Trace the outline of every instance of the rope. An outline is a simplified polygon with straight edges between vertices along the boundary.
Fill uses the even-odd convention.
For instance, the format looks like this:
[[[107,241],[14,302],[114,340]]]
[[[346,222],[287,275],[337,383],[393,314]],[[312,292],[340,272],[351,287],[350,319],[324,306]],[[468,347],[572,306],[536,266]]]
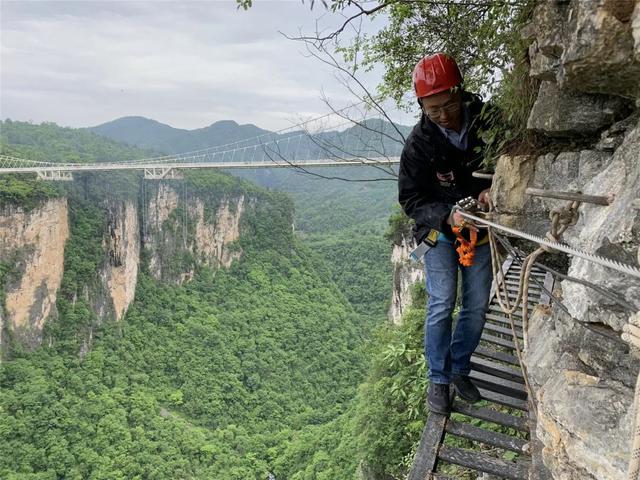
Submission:
[[[489,226],[488,231],[493,273],[496,283],[496,297],[503,312],[509,319],[514,343],[518,360],[522,370],[526,388],[531,406],[535,408],[535,398],[529,381],[526,367],[522,355],[522,349],[516,331],[513,315],[522,302],[523,341],[525,350],[528,345],[528,294],[530,273],[538,257],[545,252],[553,253],[555,251],[548,246],[541,245],[523,260],[518,287],[518,291],[516,299],[512,306],[510,301],[505,281],[505,275],[502,269],[502,259],[497,246],[493,229]],[[578,218],[578,208],[581,202],[573,201],[569,206],[552,210],[550,214],[551,226],[546,236],[550,241],[561,243],[561,238],[565,230],[571,225],[575,224]],[[489,215],[494,210],[493,204],[489,198]]]
[[[639,373],[636,384],[633,405],[635,413],[632,434],[631,454],[630,459],[627,480],[638,480],[640,477],[640,375]],[[632,353],[636,356],[640,356],[640,311],[629,317],[629,323],[623,327],[622,339],[630,344]]]

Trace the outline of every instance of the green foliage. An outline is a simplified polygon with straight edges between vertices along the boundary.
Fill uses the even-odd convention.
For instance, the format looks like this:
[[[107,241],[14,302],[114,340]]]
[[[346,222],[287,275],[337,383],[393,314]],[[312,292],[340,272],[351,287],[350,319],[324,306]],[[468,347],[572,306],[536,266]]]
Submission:
[[[524,24],[529,21],[536,0],[509,3],[501,0],[491,0],[484,2],[465,1],[457,2],[392,2],[383,11],[390,17],[385,27],[375,34],[359,37],[349,45],[338,48],[347,63],[365,71],[381,64],[385,70],[383,81],[377,88],[382,97],[392,98],[400,106],[408,110],[415,107],[415,98],[407,93],[413,91],[411,73],[417,61],[425,55],[444,52],[456,59],[464,76],[465,89],[490,97],[492,103],[483,114],[488,127],[482,136],[488,145],[485,155],[485,165],[491,169],[500,154],[523,148],[521,144],[531,144],[532,138],[526,131],[526,119],[535,98],[537,84],[528,78],[527,45],[519,33]],[[336,1],[332,5],[338,10],[344,7],[344,2]]]
[[[7,155],[31,160],[61,163],[73,163],[86,162],[90,163],[115,161],[149,157],[156,153],[150,150],[144,150],[122,144],[102,137],[85,129],[77,129],[61,127],[51,122],[46,122],[36,125],[31,123],[6,120],[0,122],[0,153]]]
[[[329,478],[346,467],[328,458],[339,439],[334,427],[347,421],[341,417],[365,368],[360,348],[363,335],[348,304],[329,280],[310,269],[307,254],[295,247],[287,256],[267,249],[226,271],[204,271],[185,287],[162,286],[143,274],[139,283],[135,302],[122,324],[108,324],[95,333],[93,349],[80,361],[75,353],[42,348],[26,357],[8,362],[0,366],[0,386],[4,393],[0,402],[0,475],[5,479],[10,472],[30,478],[43,474],[73,478],[136,478],[266,478],[269,472],[278,472],[278,478]],[[61,316],[80,315],[77,302],[74,311],[62,310]]]
[[[0,444],[0,478],[194,478],[265,479],[271,471],[279,478],[353,478],[357,462],[349,435],[342,435],[350,418],[344,415],[366,368],[362,348],[368,328],[337,288],[319,256],[297,242],[291,233],[292,203],[281,194],[253,189],[255,206],[246,212],[241,242],[244,257],[228,271],[202,269],[190,284],[183,287],[162,286],[143,273],[139,279],[135,301],[122,323],[107,323],[100,328],[84,291],[95,289],[95,273],[104,257],[101,244],[106,212],[100,200],[73,195],[70,214],[71,234],[67,247],[65,274],[58,304],[60,318],[48,327],[44,338],[54,338],[54,348],[42,347],[32,353],[22,352],[0,366]],[[90,327],[93,331],[93,347],[81,361],[76,354]]]
[[[528,117],[538,92],[539,82],[529,77],[529,69],[528,52],[529,42],[522,38],[518,33],[523,26],[530,20],[536,1],[528,0],[518,9],[514,15],[511,33],[505,44],[506,55],[509,60],[508,68],[502,70],[503,78],[497,86],[492,101],[496,108],[484,112],[490,126],[487,142],[488,147],[485,153],[485,165],[492,170],[498,157],[504,153],[518,154],[527,153],[533,149],[539,141],[532,132],[526,129]]]
[[[380,234],[365,230],[361,232],[353,231],[311,235],[305,238],[305,244],[320,256],[329,269],[332,279],[357,312],[363,315],[362,321],[371,326],[377,325],[386,318],[386,313],[388,309],[392,283],[390,258],[391,250],[389,245]]]
[[[18,205],[27,212],[48,199],[56,197],[61,195],[61,190],[58,185],[46,182],[36,180],[25,174],[18,174],[14,175],[4,175],[0,176],[0,205]]]
[[[388,220],[388,226],[384,236],[386,240],[395,245],[400,245],[402,241],[402,238],[410,238],[413,222],[402,210],[399,205],[395,205],[392,213]]]
[[[405,93],[412,91],[411,73],[417,61],[425,55],[444,52],[456,59],[464,75],[466,88],[473,91],[492,92],[499,81],[495,76],[496,71],[508,68],[511,58],[507,47],[517,33],[514,21],[523,6],[519,3],[490,0],[485,2],[392,2],[384,11],[389,19],[385,27],[375,34],[359,39],[356,44],[341,49],[347,60],[352,60],[359,53],[362,60],[360,67],[365,69],[375,65],[383,65],[385,71],[383,82],[379,87],[380,93],[396,100],[399,105],[414,105],[414,99],[405,100]]]
[[[123,145],[85,130],[59,127],[53,123],[43,123],[37,126],[28,122],[0,121],[0,154],[31,160],[59,163],[104,162],[149,157],[153,152]],[[105,173],[74,173],[75,182],[51,182],[37,180],[34,174],[4,175],[0,176],[0,205],[10,204],[19,205],[24,209],[30,210],[50,198],[66,195],[74,195],[84,198],[94,197],[127,198],[134,197],[140,174],[128,172],[109,172]]]
[[[407,471],[405,458],[412,450],[413,446],[418,440],[426,418],[424,399],[427,385],[426,366],[422,352],[422,331],[425,311],[421,308],[412,308],[404,315],[402,324],[399,328],[388,325],[380,326],[375,343],[372,347],[373,360],[368,378],[359,388],[356,407],[356,439],[359,455],[375,478],[401,478]]]
[[[275,169],[256,171],[233,171],[233,173],[265,187],[289,193],[295,204],[295,223],[297,232],[312,233],[320,233],[352,229],[358,227],[369,227],[378,231],[383,227],[397,196],[397,187],[393,177],[388,177],[390,181],[368,182],[329,180],[287,169]],[[342,167],[324,168],[311,169],[313,173],[355,180],[366,178],[376,178],[382,175],[375,170],[363,167]]]

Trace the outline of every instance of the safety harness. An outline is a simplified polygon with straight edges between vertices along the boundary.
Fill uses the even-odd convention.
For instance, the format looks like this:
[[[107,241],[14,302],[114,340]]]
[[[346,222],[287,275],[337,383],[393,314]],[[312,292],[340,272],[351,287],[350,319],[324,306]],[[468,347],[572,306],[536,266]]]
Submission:
[[[469,241],[462,233],[466,226],[466,221],[461,225],[456,225],[452,226],[452,231],[456,237],[456,248],[459,258],[459,263],[464,266],[468,267],[473,265],[475,254],[475,249],[478,244],[478,232],[474,230],[469,229]],[[476,200],[472,197],[466,197],[456,203],[451,212],[451,216],[458,211],[464,211],[468,213],[476,213],[480,211],[480,206]],[[483,239],[480,244],[486,243],[488,239]]]

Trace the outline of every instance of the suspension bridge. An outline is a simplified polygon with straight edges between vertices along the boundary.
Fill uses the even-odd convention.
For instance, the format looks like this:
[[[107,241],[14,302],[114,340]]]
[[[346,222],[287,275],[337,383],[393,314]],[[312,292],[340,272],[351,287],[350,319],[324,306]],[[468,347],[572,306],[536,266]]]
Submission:
[[[353,166],[366,166],[379,168],[393,175],[393,166],[398,163],[407,129],[371,115],[360,115],[356,121],[353,111],[354,105],[339,111],[300,123],[292,127],[275,132],[266,133],[255,137],[194,151],[169,155],[130,160],[108,160],[93,162],[60,162],[38,161],[0,154],[0,174],[35,173],[41,180],[73,180],[73,172],[96,172],[134,170],[143,171],[145,179],[182,179],[181,170],[202,168],[227,169],[301,168]],[[331,117],[337,115],[342,122],[337,124]]]

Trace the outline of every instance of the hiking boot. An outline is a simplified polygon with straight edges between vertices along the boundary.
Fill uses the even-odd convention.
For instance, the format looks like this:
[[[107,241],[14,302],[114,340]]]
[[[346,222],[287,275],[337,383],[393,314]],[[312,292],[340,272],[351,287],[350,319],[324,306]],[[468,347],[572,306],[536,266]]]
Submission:
[[[450,412],[449,384],[440,384],[430,383],[428,391],[428,404],[430,411],[432,411],[444,415],[448,415]]]
[[[477,387],[475,386],[467,375],[454,375],[452,382],[455,390],[460,397],[466,401],[470,403],[475,403],[481,400],[481,396],[479,391]]]

